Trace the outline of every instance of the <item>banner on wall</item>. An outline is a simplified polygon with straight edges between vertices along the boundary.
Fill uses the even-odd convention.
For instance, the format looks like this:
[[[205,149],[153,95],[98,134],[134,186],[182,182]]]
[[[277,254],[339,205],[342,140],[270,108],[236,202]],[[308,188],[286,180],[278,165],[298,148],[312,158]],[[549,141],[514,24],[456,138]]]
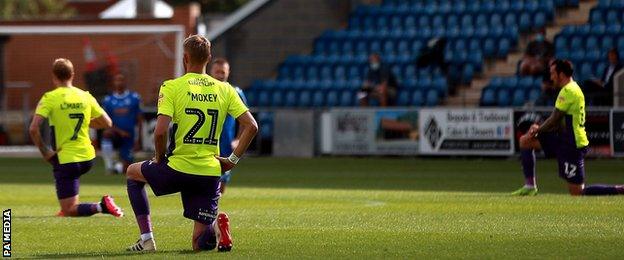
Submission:
[[[421,154],[436,155],[511,155],[514,153],[513,130],[513,110],[509,109],[421,109],[419,117],[420,147]]]
[[[611,112],[611,139],[612,155],[620,157],[624,156],[624,110],[617,111],[616,109]]]
[[[335,109],[330,111],[331,117],[331,148],[331,153],[339,155],[414,155],[418,154],[418,110],[414,109]]]

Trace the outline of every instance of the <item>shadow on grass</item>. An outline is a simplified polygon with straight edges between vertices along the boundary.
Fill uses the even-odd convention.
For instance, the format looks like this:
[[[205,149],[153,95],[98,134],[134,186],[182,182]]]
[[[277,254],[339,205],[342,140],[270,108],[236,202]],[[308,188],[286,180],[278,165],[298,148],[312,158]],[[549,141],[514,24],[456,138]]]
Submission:
[[[151,252],[144,253],[138,252],[134,252],[126,251],[114,253],[108,252],[93,252],[79,253],[45,254],[40,254],[34,255],[34,258],[39,259],[48,259],[52,258],[57,259],[77,258],[98,257],[107,257],[128,256],[147,257],[151,256],[158,257],[162,257],[162,254],[175,254],[190,255],[210,253],[212,252],[216,253],[216,251],[212,251],[206,252],[198,251],[198,252],[188,249],[186,250],[170,250]]]
[[[509,193],[523,185],[523,179],[518,159],[486,159],[478,158],[462,159],[440,158],[359,158],[341,157],[339,158],[288,159],[278,158],[248,158],[234,171],[230,187],[261,188],[337,189],[350,190],[394,190],[417,191],[495,192]],[[50,167],[37,159],[0,159],[0,178],[3,184],[40,184],[53,185]],[[595,160],[588,163],[588,183],[620,183],[624,182],[617,169],[621,168],[621,160]],[[541,191],[551,193],[567,193],[565,182],[557,177],[556,162],[551,160],[539,160],[537,172]],[[80,181],[84,185],[107,185],[125,187],[125,179],[124,175],[112,176],[105,176],[100,162],[91,172],[82,176]]]

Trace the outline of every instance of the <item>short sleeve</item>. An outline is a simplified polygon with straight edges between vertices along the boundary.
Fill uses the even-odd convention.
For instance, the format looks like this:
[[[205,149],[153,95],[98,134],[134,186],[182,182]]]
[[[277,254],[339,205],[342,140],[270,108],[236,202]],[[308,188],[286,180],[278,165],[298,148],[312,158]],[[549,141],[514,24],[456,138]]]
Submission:
[[[173,117],[174,111],[174,101],[173,103],[174,98],[172,89],[165,83],[163,83],[163,84],[160,88],[158,99],[158,114],[166,115],[172,117]]]
[[[567,93],[569,93],[566,89],[562,89],[559,94],[556,101],[555,105],[556,109],[561,110],[559,111],[567,112],[574,101],[572,97]]]
[[[229,105],[227,110],[228,114],[235,118],[237,118],[248,110],[247,106],[243,103],[243,101],[234,88],[228,84],[227,88],[228,102]]]
[[[91,118],[97,118],[101,116],[105,113],[106,113],[103,108],[102,108],[94,97],[88,92],[86,92],[90,101],[91,114]]]
[[[37,106],[35,113],[36,114],[46,118],[48,117],[51,111],[52,106],[50,98],[50,94],[46,93],[45,93],[40,100]]]

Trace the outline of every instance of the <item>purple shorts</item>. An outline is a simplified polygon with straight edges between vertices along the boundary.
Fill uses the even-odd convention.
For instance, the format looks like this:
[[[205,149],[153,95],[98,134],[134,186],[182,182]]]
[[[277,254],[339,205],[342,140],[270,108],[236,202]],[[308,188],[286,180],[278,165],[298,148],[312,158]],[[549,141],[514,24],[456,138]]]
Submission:
[[[538,139],[547,158],[557,158],[558,164],[559,176],[564,179],[569,183],[574,184],[584,184],[584,158],[587,152],[587,147],[579,148],[566,142],[562,141],[560,136],[554,133],[543,133],[538,135]]]
[[[93,165],[93,160],[81,162],[68,163],[64,164],[59,164],[58,157],[55,155],[51,160],[53,167],[57,197],[59,200],[71,197],[78,195],[79,191],[79,180],[80,176],[86,173],[90,170]]]
[[[203,176],[188,174],[174,170],[164,162],[160,163],[154,163],[150,161],[144,161],[141,166],[142,173],[156,196],[171,194],[180,192],[184,209],[184,217],[197,221],[204,224],[211,224],[214,220],[218,212],[218,201],[220,197],[219,177],[213,176]]]

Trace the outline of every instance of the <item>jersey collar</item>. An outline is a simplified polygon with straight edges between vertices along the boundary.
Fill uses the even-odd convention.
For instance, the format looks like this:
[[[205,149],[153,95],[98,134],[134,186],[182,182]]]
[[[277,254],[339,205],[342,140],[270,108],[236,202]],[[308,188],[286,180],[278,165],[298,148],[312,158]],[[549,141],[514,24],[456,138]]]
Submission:
[[[115,92],[113,92],[113,95],[114,97],[119,99],[124,98],[127,96],[128,96],[129,92],[129,90],[125,90],[122,94],[118,94]]]

